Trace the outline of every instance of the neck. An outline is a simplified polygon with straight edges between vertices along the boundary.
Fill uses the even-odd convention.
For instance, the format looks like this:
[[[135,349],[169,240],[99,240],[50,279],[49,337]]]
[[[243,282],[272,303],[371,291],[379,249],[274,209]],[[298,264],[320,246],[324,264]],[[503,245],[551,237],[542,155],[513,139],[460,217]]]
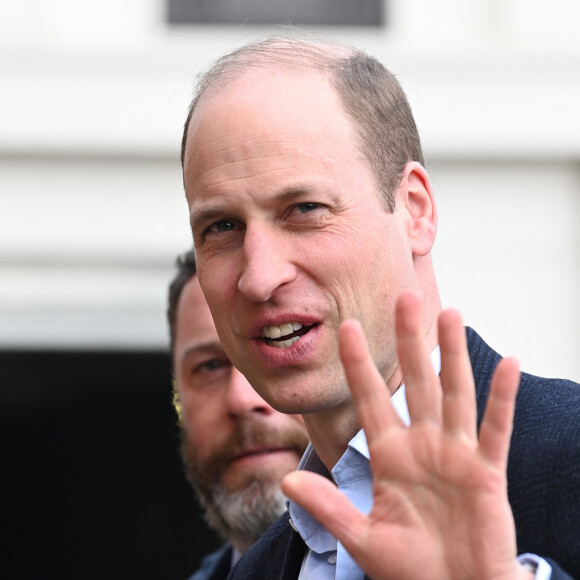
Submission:
[[[349,442],[361,428],[352,401],[349,400],[337,408],[330,409],[313,414],[303,415],[304,420],[309,436],[318,456],[329,472],[331,471],[346,450]]]
[[[361,428],[354,405],[350,398],[339,406],[303,416],[304,421],[311,441],[319,457],[329,472],[335,465],[346,450],[349,442]],[[417,290],[423,298],[423,310],[426,344],[430,353],[438,343],[437,321],[442,308],[434,277],[429,278],[431,283],[419,286]],[[395,363],[384,378],[391,397],[404,382],[404,377],[399,365]]]
[[[430,259],[429,264],[431,276],[427,277],[428,282],[420,287],[419,290],[423,299],[423,312],[424,326],[427,346],[430,352],[438,345],[438,319],[442,309],[441,301],[432,267]]]

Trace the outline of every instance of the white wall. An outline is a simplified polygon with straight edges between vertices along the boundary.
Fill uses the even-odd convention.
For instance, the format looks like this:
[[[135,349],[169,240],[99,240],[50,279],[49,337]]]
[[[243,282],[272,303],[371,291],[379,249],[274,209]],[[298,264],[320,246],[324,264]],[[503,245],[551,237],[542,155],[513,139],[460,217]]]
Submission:
[[[148,348],[166,346],[165,296],[175,254],[189,247],[189,232],[178,158],[181,133],[194,75],[222,52],[269,29],[245,27],[183,27],[171,29],[165,24],[162,0],[30,1],[0,5],[0,347]],[[444,304],[459,306],[466,318],[499,351],[519,355],[525,369],[541,374],[567,376],[580,381],[579,294],[580,122],[577,110],[580,93],[580,4],[575,0],[439,0],[393,0],[388,3],[389,25],[383,30],[321,29],[322,34],[369,49],[397,74],[407,90],[419,124],[440,210],[440,231],[434,254]]]

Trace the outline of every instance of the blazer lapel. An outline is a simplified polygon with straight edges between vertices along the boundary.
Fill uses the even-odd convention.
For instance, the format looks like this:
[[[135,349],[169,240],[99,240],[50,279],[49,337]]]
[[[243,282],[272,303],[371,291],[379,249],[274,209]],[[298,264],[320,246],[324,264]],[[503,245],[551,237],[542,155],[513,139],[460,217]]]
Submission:
[[[270,543],[268,556],[269,562],[266,567],[267,573],[264,577],[265,580],[297,580],[299,575],[306,549],[306,545],[298,533],[293,530],[288,523],[281,534],[280,534]]]

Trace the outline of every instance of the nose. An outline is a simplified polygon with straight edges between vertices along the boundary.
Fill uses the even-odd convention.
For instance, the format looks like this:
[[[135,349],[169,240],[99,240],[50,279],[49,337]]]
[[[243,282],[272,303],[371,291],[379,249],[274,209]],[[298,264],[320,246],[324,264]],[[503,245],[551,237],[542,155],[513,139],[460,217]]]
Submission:
[[[244,249],[245,267],[238,282],[238,289],[249,299],[255,302],[267,302],[280,286],[291,281],[295,276],[295,266],[288,260],[286,251],[287,243],[274,233],[264,229],[247,229],[244,241]]]
[[[264,414],[264,415],[272,413],[273,409],[266,402],[253,388],[241,372],[232,366],[228,387],[227,398],[228,411],[231,416],[236,417],[253,413]]]

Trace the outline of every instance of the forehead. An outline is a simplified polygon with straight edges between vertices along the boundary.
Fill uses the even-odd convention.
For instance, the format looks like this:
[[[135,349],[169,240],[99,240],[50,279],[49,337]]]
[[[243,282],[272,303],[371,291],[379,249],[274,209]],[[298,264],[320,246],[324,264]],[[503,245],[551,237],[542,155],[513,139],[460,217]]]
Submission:
[[[321,107],[328,111],[328,107],[340,107],[340,100],[326,73],[309,66],[291,65],[287,64],[278,66],[264,63],[251,66],[217,82],[209,86],[199,100],[195,111],[192,116],[190,127],[195,127],[197,123],[207,115],[211,115],[217,110],[223,115],[231,114],[236,118],[239,111],[249,112],[253,110],[260,113],[259,117],[273,113],[280,122],[288,115],[292,115],[294,120],[296,112],[307,116],[310,110]],[[282,111],[285,115],[279,116]]]
[[[176,314],[176,335],[175,339],[176,351],[189,346],[193,342],[203,342],[218,336],[215,327],[209,308],[202,292],[197,276],[195,276],[187,282],[183,289],[180,297]]]
[[[276,69],[271,66],[251,68],[242,75],[209,90],[200,100],[190,122],[184,161],[184,178],[188,200],[224,176],[227,170],[229,182],[238,178],[237,170],[244,176],[254,171],[260,172],[264,160],[271,162],[277,158],[291,162],[299,157],[311,157],[323,162],[327,157],[334,158],[338,155],[352,156],[358,153],[353,125],[346,115],[336,92],[327,79],[312,69],[301,67]]]

